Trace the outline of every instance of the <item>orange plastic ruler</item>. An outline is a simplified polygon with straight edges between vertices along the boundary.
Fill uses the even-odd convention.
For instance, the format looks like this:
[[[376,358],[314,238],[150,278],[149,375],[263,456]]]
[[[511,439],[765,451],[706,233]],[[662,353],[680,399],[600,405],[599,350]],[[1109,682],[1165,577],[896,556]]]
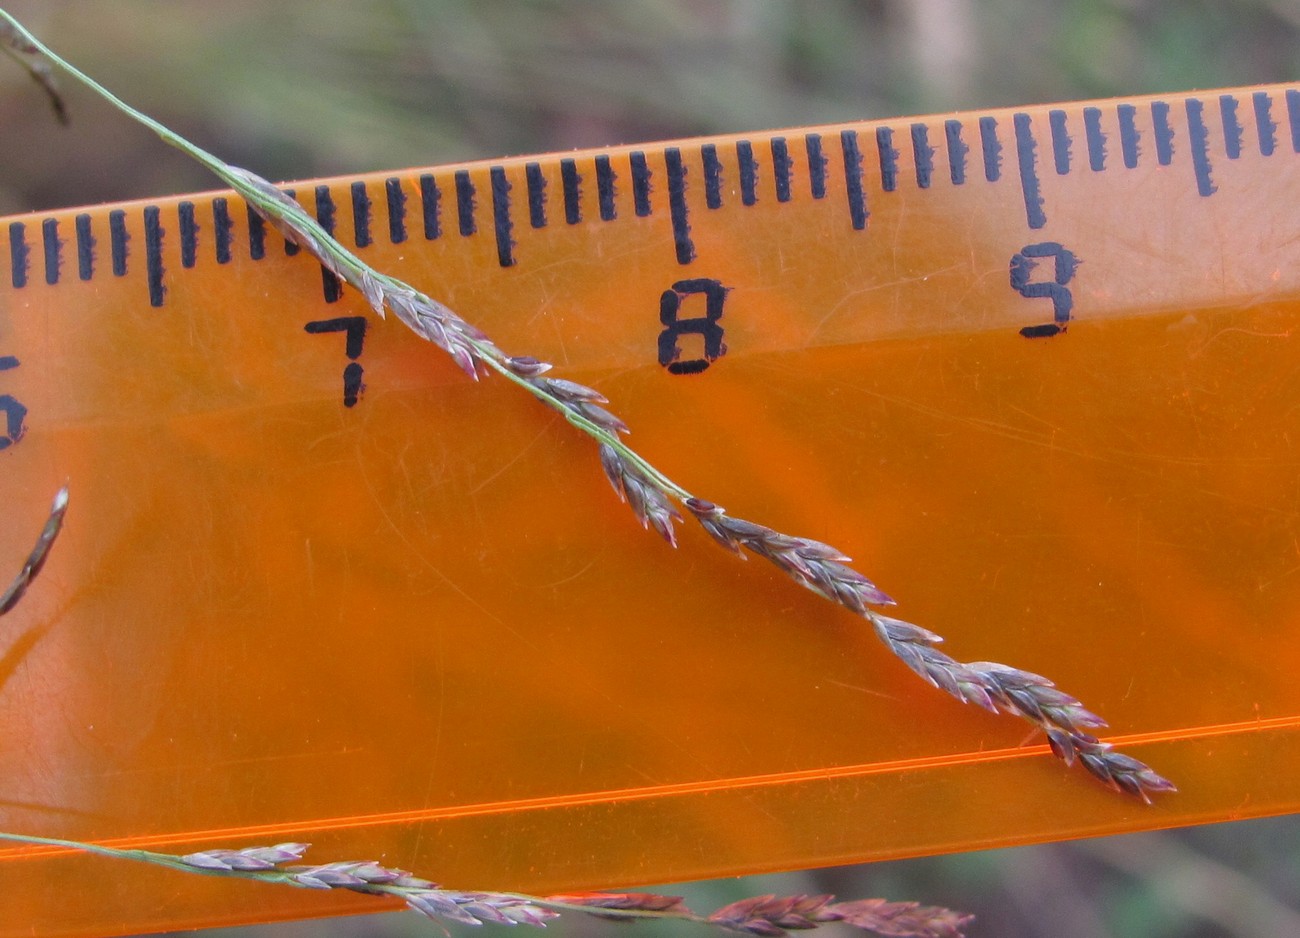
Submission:
[[[1300,349],[1300,89],[1264,87],[759,133],[297,183],[295,195],[360,256],[445,301],[515,354],[535,355],[608,394],[639,449],[668,474],[738,515],[838,545],[960,660],[993,659],[1048,675],[1112,722],[1106,736],[1176,781],[1182,790],[1147,808],[1063,767],[1020,722],[963,707],[892,660],[861,621],[686,529],[677,552],[641,530],[605,484],[593,447],[556,416],[496,378],[472,384],[439,351],[366,307],[224,192],[15,217],[0,221],[0,501],[5,507],[0,558],[16,571],[59,483],[70,480],[73,509],[44,576],[0,630],[0,829],[176,850],[310,840],[319,859],[376,858],[458,886],[558,891],[961,850],[1293,811],[1300,800]],[[29,849],[0,850],[0,935],[103,935],[374,909],[364,897],[260,887]]]

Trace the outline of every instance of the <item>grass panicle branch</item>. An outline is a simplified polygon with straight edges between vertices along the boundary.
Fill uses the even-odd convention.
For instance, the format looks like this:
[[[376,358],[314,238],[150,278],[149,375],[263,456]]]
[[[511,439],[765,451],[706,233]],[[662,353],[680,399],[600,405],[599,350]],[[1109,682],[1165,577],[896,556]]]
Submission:
[[[46,94],[56,118],[60,124],[68,125],[69,119],[65,104],[56,84],[49,62],[41,53],[40,49],[27,38],[14,23],[7,21],[0,23],[0,49],[26,71]]]
[[[228,877],[316,890],[342,890],[401,900],[412,910],[438,923],[521,925],[541,927],[564,912],[581,913],[620,922],[654,919],[687,921],[757,936],[776,936],[838,922],[887,938],[961,938],[972,916],[940,907],[875,899],[836,902],[831,895],[778,897],[771,895],[742,900],[705,915],[692,911],[680,897],[636,892],[591,892],[540,897],[514,893],[447,889],[427,879],[371,861],[347,861],[318,864],[299,864],[310,845],[294,842],[240,849],[209,849],[183,855],[111,847],[62,839],[0,833],[0,840],[81,851],[156,865],[183,872]]]
[[[69,495],[67,485],[59,489],[55,496],[47,519],[34,547],[17,575],[5,591],[0,597],[0,615],[7,613],[13,609],[24,596],[28,588],[43,567],[51,549],[61,530],[68,505]]]
[[[1026,719],[1046,732],[1052,752],[1068,764],[1079,761],[1091,774],[1118,789],[1148,800],[1151,793],[1173,791],[1174,786],[1147,765],[1117,752],[1088,732],[1105,723],[1040,675],[989,662],[962,663],[935,648],[941,637],[916,625],[882,615],[874,607],[894,605],[894,601],[862,574],[847,565],[849,558],[834,547],[730,516],[714,503],[695,497],[620,440],[628,425],[601,405],[609,403],[598,391],[572,381],[546,376],[552,365],[530,356],[511,356],[502,351],[484,333],[443,304],[402,281],[371,268],[331,236],[301,205],[255,173],[227,164],[121,100],[47,48],[2,9],[0,40],[25,57],[40,53],[122,111],[211,170],[283,234],[360,293],[380,317],[390,310],[404,325],[448,354],[474,380],[494,371],[530,393],[596,441],[605,476],[644,527],[651,528],[675,547],[680,504],[719,544],[744,557],[745,551],[767,559],[795,582],[867,619],[888,649],[924,679],[962,701]]]

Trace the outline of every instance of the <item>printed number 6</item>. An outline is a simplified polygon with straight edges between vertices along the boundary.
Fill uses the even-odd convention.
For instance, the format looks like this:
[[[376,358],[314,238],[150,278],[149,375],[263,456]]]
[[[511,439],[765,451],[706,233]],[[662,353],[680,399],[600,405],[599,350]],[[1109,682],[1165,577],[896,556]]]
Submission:
[[[26,429],[23,424],[24,419],[27,413],[27,408],[10,394],[0,395],[0,409],[5,415],[5,432],[0,437],[0,450],[4,450],[20,440]],[[18,359],[13,356],[0,356],[0,371],[8,370],[16,367],[20,364]]]

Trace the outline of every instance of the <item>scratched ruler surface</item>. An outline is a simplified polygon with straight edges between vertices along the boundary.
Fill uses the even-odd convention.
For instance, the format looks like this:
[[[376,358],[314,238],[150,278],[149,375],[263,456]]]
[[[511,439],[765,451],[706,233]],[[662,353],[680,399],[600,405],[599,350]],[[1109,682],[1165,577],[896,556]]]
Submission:
[[[961,706],[893,661],[860,621],[686,530],[676,552],[640,529],[607,489],[591,444],[499,379],[472,384],[440,353],[366,307],[225,192],[22,216],[0,221],[0,495],[6,508],[0,556],[15,570],[58,483],[71,481],[73,510],[45,574],[0,633],[0,829],[176,849],[310,840],[319,858],[375,857],[457,885],[559,891],[960,850],[1294,811],[1300,799],[1300,495],[1296,424],[1300,387],[1300,90],[1260,88],[790,130],[296,183],[294,195],[359,255],[445,301],[515,354],[533,354],[607,393],[641,451],[674,478],[739,515],[839,545],[961,660],[994,659],[1046,674],[1112,721],[1107,737],[1177,781],[1182,791],[1147,808],[1062,767],[1020,723]],[[370,909],[364,898],[261,889],[34,850],[0,850],[0,935],[104,935]]]

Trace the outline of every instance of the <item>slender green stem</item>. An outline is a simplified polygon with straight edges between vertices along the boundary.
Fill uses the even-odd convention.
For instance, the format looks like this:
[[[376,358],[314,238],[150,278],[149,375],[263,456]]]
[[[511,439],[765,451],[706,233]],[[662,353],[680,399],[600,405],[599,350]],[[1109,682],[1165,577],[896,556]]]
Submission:
[[[103,856],[115,859],[123,859],[163,867],[184,873],[229,878],[240,878],[304,888],[303,884],[294,880],[292,870],[273,868],[256,870],[220,869],[200,866],[186,862],[178,855],[140,849],[116,848],[94,843],[47,837],[0,832],[0,841],[9,841],[34,845],[61,848]]]
[[[651,909],[618,909],[617,916],[620,920],[647,919],[686,921],[707,925],[712,924],[707,917],[691,911],[670,911]],[[595,907],[543,897],[533,897],[525,894],[509,893],[495,893],[504,898],[530,903],[558,912],[582,913],[586,915],[601,914],[605,911]]]
[[[359,274],[368,269],[367,265],[326,233],[306,211],[298,206],[296,214],[288,203],[275,200],[249,184],[248,180],[232,166],[121,99],[97,81],[61,57],[29,31],[6,10],[0,8],[0,18],[43,56],[93,91],[121,112],[149,129],[162,140],[200,163],[260,209],[274,209],[273,214],[288,214],[298,223],[317,232],[330,242],[331,253],[347,267]]]
[[[39,836],[0,832],[0,840],[43,846],[63,848],[80,852],[90,853],[118,859],[124,859],[164,866],[184,872],[206,872],[185,864],[173,855],[138,849],[115,848],[93,843]]]

